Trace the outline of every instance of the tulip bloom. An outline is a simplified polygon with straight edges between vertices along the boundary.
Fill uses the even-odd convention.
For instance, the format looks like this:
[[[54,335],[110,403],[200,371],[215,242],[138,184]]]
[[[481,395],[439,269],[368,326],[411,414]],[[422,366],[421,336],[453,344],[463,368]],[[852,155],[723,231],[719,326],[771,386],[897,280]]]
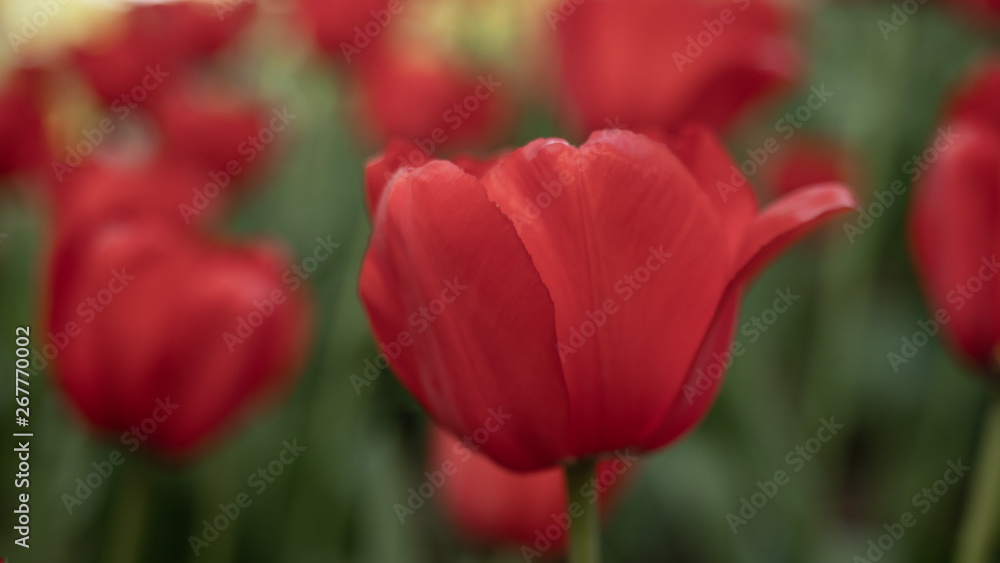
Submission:
[[[60,232],[68,232],[83,226],[93,226],[113,218],[134,217],[156,217],[175,225],[202,224],[219,215],[225,208],[230,195],[226,188],[218,186],[205,171],[157,155],[151,159],[134,162],[120,162],[98,159],[84,163],[62,182],[52,184],[55,207],[55,220]]]
[[[225,185],[235,176],[242,178],[248,177],[247,168],[256,167],[265,160],[265,153],[273,149],[268,146],[280,132],[276,129],[268,130],[268,113],[252,101],[232,90],[216,84],[203,84],[191,79],[179,78],[165,86],[164,94],[151,102],[149,107],[156,119],[162,138],[164,153],[168,159],[189,164],[202,172],[207,182],[210,174],[227,179]],[[286,122],[274,121],[280,129],[284,129]]]
[[[419,142],[430,155],[442,148],[479,143],[499,133],[510,112],[502,82],[491,72],[476,72],[440,55],[416,47],[405,50],[397,46],[386,45],[372,48],[359,62],[356,76],[359,102],[364,125],[372,136],[378,139],[401,137]]]
[[[560,516],[566,514],[567,504],[566,475],[561,467],[530,473],[514,473],[496,464],[486,456],[473,451],[474,443],[464,443],[438,427],[431,428],[427,472],[440,474],[444,479],[440,492],[440,501],[447,515],[457,528],[475,542],[490,546],[527,547],[552,558],[558,558],[565,549],[566,531]],[[587,500],[600,503],[605,510],[620,492],[623,485],[633,478],[637,461],[627,453],[600,463],[597,471],[598,481],[587,490]]]
[[[253,13],[254,2],[246,1],[234,5],[224,2],[215,5],[197,1],[134,5],[123,16],[119,27],[90,41],[76,50],[74,54],[75,64],[101,99],[115,108],[129,109],[144,101],[158,90],[160,85],[188,65],[212,54],[228,44],[248,23]]]
[[[17,69],[0,83],[0,130],[6,133],[0,137],[0,176],[37,171],[46,164],[47,149],[41,100],[42,94],[40,86],[41,73],[34,69]]]
[[[952,131],[952,145],[938,151],[938,157],[918,183],[910,214],[911,248],[927,300],[932,307],[947,314],[949,321],[941,328],[965,358],[984,372],[1000,373],[1000,262],[1000,208],[997,204],[1000,193],[1000,115],[995,102],[1000,98],[1000,65],[993,64],[984,68],[956,100],[949,112],[946,126]]]
[[[996,96],[1000,91],[1000,56],[995,56],[977,66],[971,76],[967,78],[959,88],[947,111],[946,120],[951,121],[968,121],[990,129],[996,132],[1000,132],[1000,106],[997,102]]]
[[[562,16],[556,9],[548,12],[549,21],[558,33],[562,86],[573,107],[575,121],[586,130],[602,129],[610,122],[640,131],[651,127],[673,132],[683,122],[696,121],[718,130],[732,125],[747,109],[790,84],[797,72],[797,55],[786,29],[786,16],[764,1],[713,2],[705,0],[594,0],[575,4],[574,12]]]
[[[388,12],[389,0],[297,0],[296,4],[302,24],[311,34],[318,46],[336,60],[342,58],[348,63],[352,61],[351,54],[365,49],[374,41],[384,35],[385,29],[399,11]]]
[[[927,301],[935,310],[932,316],[951,343],[971,365],[994,380],[1000,378],[1000,205],[1000,111],[996,105],[1000,95],[1000,60],[995,59],[981,66],[960,90],[947,112],[944,127],[951,137],[948,144],[931,147],[937,157],[918,181],[909,219],[911,249]],[[1000,487],[1000,388],[994,385],[991,405],[982,428],[976,470],[956,544],[954,561],[986,563],[996,553],[996,509]]]
[[[764,167],[764,172],[767,177],[769,186],[776,195],[783,195],[805,186],[823,183],[835,182],[858,186],[857,178],[861,175],[855,165],[855,157],[843,147],[829,141],[818,139],[800,139],[785,147],[769,162]]]
[[[948,3],[958,9],[963,10],[970,19],[980,23],[984,21],[992,24],[996,24],[1000,23],[1000,0],[950,0]]]
[[[57,238],[48,271],[48,330],[51,341],[42,352],[57,365],[57,380],[72,404],[94,428],[121,436],[123,443],[139,446],[142,441],[166,456],[184,456],[191,453],[245,412],[249,404],[268,396],[269,392],[287,387],[302,362],[307,343],[308,311],[304,295],[289,292],[280,279],[288,261],[267,245],[230,246],[204,240],[197,233],[153,217],[110,217],[100,223],[65,226]]]
[[[519,471],[538,470],[627,448],[652,451],[680,437],[704,416],[719,388],[718,378],[705,391],[692,385],[695,375],[729,350],[741,292],[753,273],[826,216],[850,209],[855,203],[848,190],[834,183],[797,191],[759,212],[750,186],[712,135],[702,130],[688,130],[668,147],[641,135],[620,131],[597,132],[579,149],[559,139],[540,139],[512,152],[473,176],[451,162],[433,161],[417,168],[400,170],[390,181],[371,173],[369,201],[374,202],[373,233],[361,273],[360,292],[374,331],[398,378],[441,425],[456,435],[468,435],[482,424],[489,409],[504,407],[512,417],[482,445],[482,451],[501,465]]]

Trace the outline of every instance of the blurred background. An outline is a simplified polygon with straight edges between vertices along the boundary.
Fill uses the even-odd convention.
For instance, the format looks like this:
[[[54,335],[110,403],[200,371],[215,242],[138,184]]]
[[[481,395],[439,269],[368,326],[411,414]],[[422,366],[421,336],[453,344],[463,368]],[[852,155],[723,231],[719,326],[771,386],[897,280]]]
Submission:
[[[0,290],[3,423],[0,552],[6,562],[475,562],[524,560],[519,549],[466,535],[437,494],[401,523],[398,508],[425,479],[427,417],[387,369],[365,372],[378,353],[357,295],[357,277],[370,228],[364,195],[364,163],[394,136],[416,143],[428,157],[488,153],[551,135],[582,143],[591,128],[672,127],[690,105],[751,87],[725,79],[723,54],[744,51],[726,32],[687,52],[712,15],[744,3],[708,3],[707,11],[649,24],[674,42],[643,57],[611,48],[628,42],[572,19],[598,0],[402,0],[393,4],[279,0],[207,3],[184,14],[159,6],[73,0],[0,1],[0,88],[3,92],[2,151],[24,153],[0,175]],[[911,361],[893,367],[889,360],[932,314],[921,297],[908,250],[904,222],[916,158],[932,143],[957,83],[1000,42],[996,20],[982,3],[927,2],[849,1],[773,3],[763,65],[771,77],[768,87],[726,105],[717,128],[737,163],[751,162],[772,137],[781,147],[748,173],[762,203],[812,181],[839,179],[849,183],[866,206],[898,180],[906,190],[859,234],[843,226],[862,224],[857,213],[839,218],[795,247],[762,275],[744,300],[739,338],[747,352],[734,360],[718,402],[702,425],[684,440],[645,459],[607,514],[605,560],[613,562],[848,562],[909,510],[917,520],[879,561],[936,562],[948,560],[969,481],[962,479],[921,513],[912,498],[944,475],[950,460],[971,463],[987,400],[986,386],[934,336]],[[48,295],[60,245],[91,230],[89,210],[116,181],[145,203],[171,190],[164,207],[214,240],[265,241],[302,269],[300,294],[313,319],[293,380],[216,431],[191,455],[165,455],[145,445],[133,451],[58,383],[59,362],[37,362],[31,370],[30,550],[14,545],[15,471],[14,326],[31,326],[33,357],[39,359],[60,296]],[[620,93],[674,71],[675,108],[643,124],[638,102],[613,110]],[[235,160],[241,171],[202,210],[196,193]],[[781,469],[790,481],[749,516],[743,504]],[[65,501],[117,451],[123,456],[78,505]],[[204,528],[242,493],[252,501],[213,538]],[[609,67],[641,76],[629,84],[624,74],[581,78],[581,69]],[[800,296],[785,313],[769,312],[779,290]],[[281,469],[261,491],[252,477],[270,464]],[[833,438],[814,447],[825,422],[842,425]],[[572,60],[575,52],[595,52],[612,62]],[[302,448],[290,464],[281,454],[293,441]],[[85,139],[98,146],[70,164]],[[318,239],[334,250],[320,260]]]

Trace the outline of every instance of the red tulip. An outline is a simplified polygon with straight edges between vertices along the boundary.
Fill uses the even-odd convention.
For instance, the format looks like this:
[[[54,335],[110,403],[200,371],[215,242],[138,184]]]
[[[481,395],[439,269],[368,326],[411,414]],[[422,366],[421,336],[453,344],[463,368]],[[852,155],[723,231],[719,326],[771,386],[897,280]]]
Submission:
[[[248,169],[258,167],[272,149],[264,141],[272,142],[279,131],[268,131],[267,112],[238,92],[220,85],[199,83],[192,79],[178,78],[165,88],[164,94],[151,102],[150,108],[160,129],[166,157],[175,161],[187,163],[203,172],[206,182],[211,174],[230,176],[230,180],[245,179],[253,174]],[[264,139],[259,138],[264,131]]]
[[[475,443],[463,443],[445,431],[433,426],[431,431],[427,471],[440,473],[446,479],[440,490],[442,503],[449,518],[457,528],[474,541],[490,546],[534,546],[540,535],[553,543],[544,555],[555,558],[563,552],[567,535],[556,520],[567,512],[566,478],[563,468],[553,468],[531,473],[514,473],[496,464],[487,457],[474,451]],[[624,455],[603,461],[595,472],[599,482],[588,490],[590,499],[600,499],[603,509],[607,509],[624,484],[631,480],[636,463],[630,455]]]
[[[173,6],[175,23],[173,23],[179,35],[175,45],[187,57],[193,60],[211,55],[226,47],[249,25],[253,18],[256,6],[256,0],[220,0],[207,4],[202,0],[176,2]]]
[[[502,81],[489,71],[477,72],[434,54],[415,48],[404,50],[396,46],[373,48],[358,62],[357,84],[363,122],[373,137],[380,139],[401,137],[420,143],[429,154],[437,154],[441,148],[480,143],[496,135],[503,126],[509,112]]]
[[[303,295],[289,292],[280,279],[288,261],[266,245],[229,246],[200,239],[196,233],[153,218],[113,218],[58,238],[49,267],[48,358],[55,354],[58,381],[73,405],[97,429],[122,435],[122,443],[143,441],[165,455],[188,455],[245,412],[249,404],[290,383],[306,351],[308,309]]]
[[[335,60],[352,61],[345,56],[345,48],[348,55],[354,50],[362,51],[383,36],[385,29],[391,22],[394,14],[387,12],[390,0],[297,0],[297,5],[302,25],[308,29],[319,47],[329,54]],[[399,5],[399,0],[394,3]]]
[[[366,200],[370,214],[374,215],[382,191],[400,169],[420,167],[434,159],[433,155],[414,143],[394,137],[387,145],[383,152],[369,159],[366,165]],[[505,153],[500,153],[491,157],[483,158],[467,155],[456,155],[450,161],[467,173],[479,178],[487,173]]]
[[[55,221],[60,231],[73,232],[82,227],[98,225],[112,219],[131,218],[139,216],[160,218],[178,225],[202,223],[218,214],[225,206],[223,202],[228,194],[224,189],[219,189],[213,199],[206,197],[216,193],[210,185],[211,181],[205,173],[162,158],[147,161],[123,162],[96,159],[85,163],[66,178],[66,182],[54,184],[55,204]],[[199,199],[199,192],[205,200]]]
[[[960,87],[946,114],[946,119],[950,121],[966,120],[991,129],[1000,134],[1000,105],[997,101],[997,97],[1000,93],[1000,55],[984,61],[977,66],[971,76],[966,79]]]
[[[587,130],[603,129],[614,123],[633,129],[658,128],[671,132],[684,122],[696,121],[717,129],[727,128],[751,106],[791,83],[796,71],[796,52],[785,29],[785,18],[768,2],[684,0],[665,2],[658,0],[594,0],[581,3],[562,2],[576,8],[570,15],[549,11],[549,22],[556,28],[561,52],[561,73],[564,90],[574,108],[576,121]]]
[[[34,69],[20,69],[15,71],[0,84],[0,131],[6,132],[0,137],[0,176],[37,171],[46,165],[47,150],[45,133],[40,73]]]
[[[817,186],[791,194],[760,213],[750,187],[714,138],[703,130],[689,130],[669,148],[640,135],[619,131],[596,132],[580,149],[558,139],[540,139],[503,157],[479,179],[449,162],[433,161],[418,168],[401,170],[387,185],[369,184],[375,206],[373,234],[361,273],[360,292],[374,331],[398,378],[441,425],[457,435],[467,435],[484,422],[488,409],[504,407],[512,417],[483,447],[483,452],[511,470],[536,470],[625,448],[654,450],[676,439],[703,418],[719,386],[717,377],[704,392],[692,384],[704,368],[728,352],[742,288],[754,272],[823,218],[854,206],[852,195],[839,184]]]
[[[817,184],[834,182],[857,186],[860,173],[856,170],[854,157],[843,147],[829,141],[818,139],[799,139],[783,148],[775,156],[773,162],[766,163],[764,170],[768,178],[768,183],[777,195],[787,194],[802,187]]]
[[[937,158],[919,180],[910,213],[911,247],[926,297],[945,333],[953,344],[971,362],[982,370],[1000,374],[1000,264],[997,260],[1000,253],[1000,123],[996,119],[995,100],[1000,99],[1000,82],[995,75],[982,74],[992,78],[976,81],[977,87],[964,92],[945,127],[951,132],[950,144],[936,149]],[[942,311],[947,320],[942,322]]]
[[[950,0],[950,4],[954,5],[957,8],[965,11],[967,16],[971,19],[979,23],[985,21],[994,24],[1000,23],[1000,0]]]
[[[184,67],[217,51],[230,42],[249,21],[254,4],[248,1],[238,3],[218,2],[213,4],[191,1],[168,3],[133,5],[123,17],[119,27],[108,34],[101,35],[75,51],[74,58],[76,65],[102,100],[115,108],[133,108],[158,92],[163,82],[183,71]]]

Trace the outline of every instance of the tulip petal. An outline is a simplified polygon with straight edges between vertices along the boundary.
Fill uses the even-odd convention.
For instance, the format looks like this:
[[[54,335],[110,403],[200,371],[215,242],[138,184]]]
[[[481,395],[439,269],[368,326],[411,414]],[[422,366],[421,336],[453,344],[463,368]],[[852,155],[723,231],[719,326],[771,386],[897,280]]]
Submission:
[[[739,314],[740,297],[748,280],[773,257],[832,214],[846,211],[856,205],[850,191],[838,184],[824,184],[805,188],[788,195],[769,207],[755,219],[746,236],[733,278],[727,288],[706,338],[667,414],[657,429],[644,443],[647,450],[659,448],[673,441],[694,428],[707,413],[720,389],[728,366],[718,358],[724,358],[732,341],[732,333]],[[720,364],[718,369],[712,364]]]
[[[1000,133],[1000,105],[996,102],[1000,94],[1000,57],[994,57],[981,63],[956,97],[948,111],[949,121],[964,119],[991,128],[995,133]]]
[[[954,126],[953,144],[940,152],[938,160],[926,173],[916,191],[911,220],[913,254],[932,307],[946,310],[951,318],[947,332],[959,349],[979,365],[992,366],[994,346],[1000,341],[1000,279],[994,271],[1000,242],[1000,227],[996,219],[1000,212],[1000,136],[970,122]],[[977,277],[981,283],[980,290],[972,294],[970,281]],[[959,299],[966,304],[960,309],[955,301]]]
[[[434,158],[415,143],[394,138],[387,145],[383,152],[370,158],[366,164],[366,197],[370,216],[374,214],[385,188],[400,168],[414,168],[422,166]],[[485,175],[506,152],[502,152],[486,158],[464,155],[458,155],[451,158],[451,162],[478,179]]]
[[[429,157],[413,143],[394,138],[387,145],[383,152],[372,157],[366,162],[365,173],[366,201],[370,217],[374,215],[386,187],[398,170],[408,167],[418,167],[428,163]]]
[[[554,514],[562,514],[567,508],[567,488],[564,467],[556,467],[535,472],[515,473],[505,469],[480,453],[470,453],[461,441],[433,424],[429,431],[427,471],[440,473],[450,467],[455,468],[439,490],[439,504],[455,528],[486,548],[504,545],[516,548],[526,545],[534,545],[540,533],[551,527]],[[641,468],[637,459],[625,454],[600,460],[594,474],[605,485],[597,488],[602,516],[608,515]],[[546,559],[562,556],[568,533],[553,537],[550,530],[547,534],[552,544],[544,550]]]
[[[742,33],[723,33],[733,41],[726,47],[733,53],[726,57],[715,57],[711,54],[722,51],[714,50],[703,60],[694,61],[693,65],[705,66],[705,73],[698,73],[703,81],[698,90],[691,93],[679,110],[674,121],[689,120],[704,124],[718,130],[724,130],[739,119],[755,104],[765,100],[793,84],[801,65],[793,43],[787,39],[776,36],[767,36],[757,31],[746,31]]]
[[[117,432],[138,426],[145,419],[167,415],[145,441],[167,454],[189,455],[223,425],[232,423],[248,401],[265,395],[269,388],[286,383],[303,357],[308,338],[307,308],[301,295],[288,295],[280,281],[286,262],[273,253],[209,245],[188,231],[177,229],[164,220],[111,220],[96,231],[62,239],[55,249],[51,272],[50,330],[66,335],[57,358],[57,377],[78,409],[100,429]],[[176,414],[158,409],[159,404],[177,404]],[[249,335],[239,328],[240,319],[246,319]],[[225,334],[239,335],[237,343],[226,340]]]
[[[857,207],[857,202],[847,187],[837,183],[826,183],[802,188],[781,198],[766,208],[751,224],[739,254],[733,279],[738,283],[747,280],[776,255],[814,228],[818,223],[831,216]]]
[[[664,146],[640,135],[619,131],[597,133],[579,150],[560,140],[538,140],[502,159],[482,180],[492,200],[512,219],[555,303],[556,327],[571,404],[574,455],[582,456],[633,445],[649,433],[678,389],[706,332],[728,278],[730,260],[717,213],[683,165]]]
[[[386,351],[400,380],[437,420],[457,435],[476,440],[487,454],[513,470],[528,470],[551,466],[566,457],[568,397],[556,346],[554,306],[548,292],[510,221],[490,202],[478,181],[449,162],[435,161],[421,168],[400,173],[388,186],[375,218],[375,229],[361,275],[360,292],[380,342],[413,342]]]
[[[737,167],[717,139],[708,129],[701,127],[688,127],[678,136],[667,141],[667,145],[686,166],[722,218],[723,225],[732,256],[736,256],[742,244],[747,230],[757,214],[757,201],[749,182]]]
[[[486,544],[530,545],[536,540],[535,533],[552,523],[552,515],[565,511],[567,503],[566,482],[563,467],[556,467],[531,473],[514,473],[503,468],[484,455],[476,453],[469,454],[462,442],[445,431],[435,426],[430,429],[428,471],[437,471],[449,464],[458,468],[441,489],[441,504],[456,528],[464,532],[476,541]],[[564,540],[556,539],[551,554],[561,554]]]
[[[643,450],[651,451],[667,445],[695,428],[708,412],[720,390],[728,367],[727,362],[718,360],[729,352],[735,325],[739,317],[739,305],[742,291],[739,287],[728,292],[713,320],[712,325],[672,405],[655,431],[643,443]]]
[[[579,3],[571,17],[559,23],[557,33],[560,49],[560,67],[563,87],[584,129],[603,128],[610,118],[629,128],[660,127],[669,132],[685,122],[697,121],[718,130],[726,128],[762,98],[789,84],[799,67],[794,45],[789,41],[783,12],[768,2],[751,2],[723,11],[717,3],[700,0],[617,0]],[[727,25],[718,18],[726,11],[732,19]],[[706,47],[701,38],[703,34],[712,36],[711,44]]]

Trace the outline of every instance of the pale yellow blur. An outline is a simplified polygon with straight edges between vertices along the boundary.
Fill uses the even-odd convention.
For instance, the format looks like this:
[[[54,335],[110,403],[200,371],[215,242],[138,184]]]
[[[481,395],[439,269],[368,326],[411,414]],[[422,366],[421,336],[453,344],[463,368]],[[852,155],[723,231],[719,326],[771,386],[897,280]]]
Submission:
[[[19,61],[30,63],[44,63],[50,61],[64,51],[67,46],[80,42],[93,34],[113,33],[117,19],[131,2],[124,0],[0,0],[0,31],[3,35],[3,44],[0,48],[0,75]]]

